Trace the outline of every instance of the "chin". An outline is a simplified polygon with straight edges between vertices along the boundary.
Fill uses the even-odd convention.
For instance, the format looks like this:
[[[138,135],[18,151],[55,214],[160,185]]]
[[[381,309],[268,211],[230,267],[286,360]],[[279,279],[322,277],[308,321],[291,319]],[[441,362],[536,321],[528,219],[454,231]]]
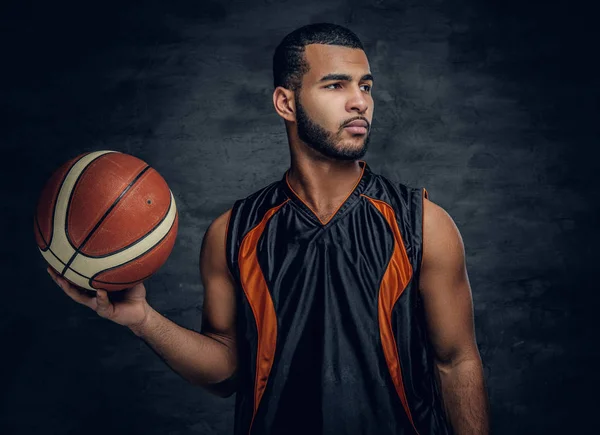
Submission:
[[[362,144],[360,147],[354,146],[349,146],[339,147],[336,154],[337,154],[336,158],[340,160],[357,160],[363,157],[366,153],[366,149]]]
[[[348,141],[348,140],[341,141],[336,148],[342,153],[347,152],[358,152],[363,150],[366,148],[365,143],[366,142],[363,137],[361,141],[353,140]]]

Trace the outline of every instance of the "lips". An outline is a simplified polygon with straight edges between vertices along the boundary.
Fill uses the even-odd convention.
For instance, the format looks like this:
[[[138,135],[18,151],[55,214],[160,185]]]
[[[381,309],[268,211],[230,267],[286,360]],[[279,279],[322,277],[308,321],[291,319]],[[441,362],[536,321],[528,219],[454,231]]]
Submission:
[[[362,120],[355,120],[345,125],[347,126],[344,127],[349,133],[354,134],[366,134],[367,132],[368,123],[366,121]]]

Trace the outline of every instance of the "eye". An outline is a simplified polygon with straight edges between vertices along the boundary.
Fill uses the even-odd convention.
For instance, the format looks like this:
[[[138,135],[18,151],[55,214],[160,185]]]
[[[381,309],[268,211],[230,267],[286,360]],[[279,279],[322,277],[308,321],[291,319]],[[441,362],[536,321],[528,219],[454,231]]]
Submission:
[[[363,85],[360,87],[366,88],[366,91],[369,92],[371,91],[372,87],[369,85]]]
[[[334,89],[331,87],[341,87],[341,84],[339,83],[335,83],[331,84],[324,87],[328,89]]]

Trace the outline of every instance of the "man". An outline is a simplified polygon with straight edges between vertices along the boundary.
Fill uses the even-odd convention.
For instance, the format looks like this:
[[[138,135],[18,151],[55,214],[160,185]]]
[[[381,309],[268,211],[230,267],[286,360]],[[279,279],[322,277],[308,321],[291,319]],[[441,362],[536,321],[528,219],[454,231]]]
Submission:
[[[373,173],[361,157],[366,153],[373,115],[372,76],[362,44],[352,31],[332,24],[318,24],[301,27],[284,38],[274,54],[274,107],[286,124],[292,164],[282,179],[237,202],[208,227],[200,254],[200,268],[205,291],[202,334],[182,328],[157,313],[147,304],[143,283],[126,291],[124,301],[110,301],[106,291],[98,290],[95,298],[83,295],[54,273],[54,278],[71,298],[97,311],[99,315],[126,326],[145,341],[182,377],[223,397],[236,393],[235,434],[488,434],[488,406],[479,354],[475,340],[472,303],[461,237],[452,219],[443,209],[427,199],[427,190],[407,187]]]

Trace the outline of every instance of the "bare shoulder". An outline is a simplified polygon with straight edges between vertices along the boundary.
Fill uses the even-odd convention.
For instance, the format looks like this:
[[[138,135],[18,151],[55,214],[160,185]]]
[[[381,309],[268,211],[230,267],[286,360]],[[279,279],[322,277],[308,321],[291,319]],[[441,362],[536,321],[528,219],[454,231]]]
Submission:
[[[214,271],[219,271],[223,272],[227,269],[226,264],[226,247],[225,249],[227,229],[231,213],[231,208],[213,220],[206,231],[202,244],[201,253],[201,265],[205,274],[211,273]]]
[[[442,233],[453,232],[458,230],[452,218],[446,210],[437,204],[426,198],[423,199],[424,225],[424,229],[431,231],[436,231]]]
[[[420,293],[423,297],[426,320],[438,367],[444,370],[460,360],[479,358],[474,337],[472,296],[466,268],[462,238],[456,224],[447,211],[425,198],[423,205],[424,213],[422,272],[419,281]]]
[[[207,230],[205,237],[205,241],[212,244],[220,239],[224,239],[226,237],[226,233],[230,218],[232,209],[227,210],[227,211],[220,215],[212,221]]]
[[[423,266],[429,265],[433,262],[456,262],[460,263],[464,258],[464,248],[462,238],[459,230],[453,219],[445,209],[426,198],[425,197],[423,207]]]
[[[202,333],[228,346],[230,350],[234,351],[235,345],[235,311],[236,307],[235,294],[235,285],[227,264],[226,247],[226,233],[231,211],[230,209],[216,218],[209,226],[204,236],[200,256],[200,273],[204,291],[203,313],[202,320]]]
[[[209,227],[207,231],[220,234],[221,235],[225,235],[231,214],[232,210],[231,208],[223,213],[213,220]]]

